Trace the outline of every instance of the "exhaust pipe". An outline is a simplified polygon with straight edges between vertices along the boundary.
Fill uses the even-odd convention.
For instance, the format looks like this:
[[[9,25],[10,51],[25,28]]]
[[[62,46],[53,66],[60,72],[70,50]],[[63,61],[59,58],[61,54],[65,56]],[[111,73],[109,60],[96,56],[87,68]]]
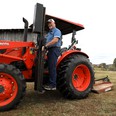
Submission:
[[[23,41],[26,42],[27,42],[27,38],[28,28],[28,22],[23,16],[24,28],[24,32]],[[24,55],[26,51],[26,47],[24,47],[22,51],[22,55]]]
[[[23,39],[25,40],[22,41],[26,42],[27,40],[28,27],[28,22],[23,16],[24,28],[24,35]]]

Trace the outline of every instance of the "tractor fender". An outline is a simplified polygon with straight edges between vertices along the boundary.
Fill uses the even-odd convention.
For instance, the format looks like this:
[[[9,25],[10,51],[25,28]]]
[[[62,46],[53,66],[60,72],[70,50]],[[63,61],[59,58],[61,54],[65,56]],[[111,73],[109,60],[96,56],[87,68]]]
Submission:
[[[65,52],[58,58],[57,67],[58,67],[62,60],[63,60],[70,55],[75,54],[81,54],[87,57],[88,58],[90,57],[85,53],[78,50],[69,50]]]

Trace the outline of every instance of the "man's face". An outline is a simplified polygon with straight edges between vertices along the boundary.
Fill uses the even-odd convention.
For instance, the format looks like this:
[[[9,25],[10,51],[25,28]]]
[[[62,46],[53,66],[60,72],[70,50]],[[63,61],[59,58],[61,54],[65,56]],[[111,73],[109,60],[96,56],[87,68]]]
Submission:
[[[54,28],[55,27],[55,23],[54,22],[50,22],[49,21],[48,26],[50,30]]]

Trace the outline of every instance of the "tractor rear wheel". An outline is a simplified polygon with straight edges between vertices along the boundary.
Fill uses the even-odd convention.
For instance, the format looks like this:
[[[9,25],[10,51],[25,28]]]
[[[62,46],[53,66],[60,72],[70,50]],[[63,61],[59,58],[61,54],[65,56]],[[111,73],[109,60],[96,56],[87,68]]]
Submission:
[[[4,111],[9,110],[13,108],[18,105],[18,104],[23,97],[25,93],[26,85],[25,80],[21,72],[19,71],[21,70],[16,69],[14,66],[5,64],[0,64],[0,111]]]
[[[90,92],[93,86],[94,82],[94,74],[93,69],[91,63],[90,63],[88,58],[82,55],[78,55],[74,54],[63,60],[58,68],[58,70],[57,75],[58,73],[57,82],[57,86],[58,90],[62,93],[65,98],[72,99],[78,98],[79,99],[86,98]]]

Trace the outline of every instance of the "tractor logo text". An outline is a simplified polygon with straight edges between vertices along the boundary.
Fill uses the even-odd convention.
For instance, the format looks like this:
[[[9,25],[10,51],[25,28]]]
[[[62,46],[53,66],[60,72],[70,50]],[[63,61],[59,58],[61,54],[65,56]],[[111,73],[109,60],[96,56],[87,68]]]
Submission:
[[[1,43],[0,41],[0,46],[7,45],[8,47],[9,43],[3,42]]]

